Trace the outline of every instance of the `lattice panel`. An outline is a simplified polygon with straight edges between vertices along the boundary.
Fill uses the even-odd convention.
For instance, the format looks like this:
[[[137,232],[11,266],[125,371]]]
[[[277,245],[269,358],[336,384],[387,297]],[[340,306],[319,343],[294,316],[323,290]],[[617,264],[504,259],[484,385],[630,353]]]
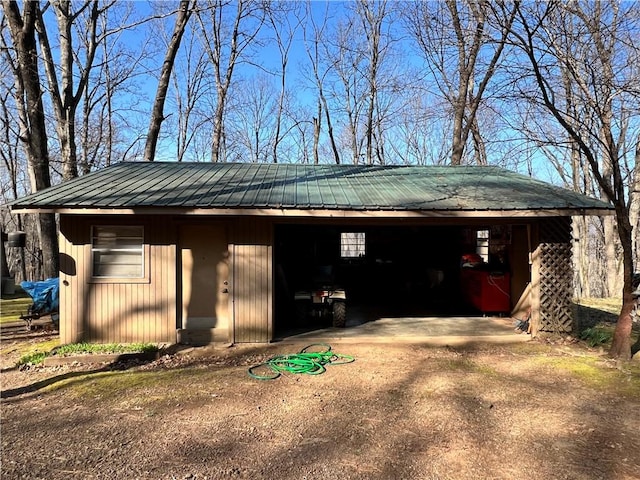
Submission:
[[[540,270],[540,330],[555,333],[568,332],[572,330],[573,323],[571,298],[573,290],[572,286],[573,276],[571,244],[571,219],[567,217],[544,219],[540,226],[540,253],[541,257]]]

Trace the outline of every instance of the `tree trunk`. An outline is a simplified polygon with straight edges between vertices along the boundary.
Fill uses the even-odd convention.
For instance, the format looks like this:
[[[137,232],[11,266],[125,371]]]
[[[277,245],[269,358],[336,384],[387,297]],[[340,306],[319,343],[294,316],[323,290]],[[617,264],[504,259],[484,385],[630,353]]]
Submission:
[[[341,162],[333,130],[331,115],[324,92],[323,82],[326,75],[320,75],[320,55],[319,48],[323,43],[323,33],[326,27],[326,23],[319,27],[312,21],[313,28],[313,36],[311,40],[307,40],[307,31],[303,22],[303,35],[305,48],[312,67],[314,81],[318,91],[318,107],[317,111],[318,115],[314,120],[314,162],[316,165],[319,161],[319,154],[318,149],[322,118],[322,111],[324,110],[325,119],[327,123],[327,133],[333,154],[335,163],[340,164]],[[307,3],[307,8],[306,13],[309,19],[313,19],[311,11],[311,3]],[[325,15],[325,22],[328,17]]]
[[[224,114],[226,103],[226,94],[227,90],[222,88],[218,88],[218,97],[215,110],[213,122],[212,149],[211,147],[211,162],[216,163],[220,161],[223,136]]]
[[[227,105],[227,100],[235,68],[245,49],[254,43],[264,21],[264,5],[257,2],[242,0],[236,2],[236,11],[233,19],[229,22],[224,13],[225,8],[234,4],[218,0],[209,0],[207,10],[210,14],[210,24],[206,23],[201,15],[202,9],[197,13],[203,39],[203,45],[214,68],[214,77],[216,89],[216,104],[213,122],[211,145],[211,162],[224,161],[223,150],[225,137],[224,120]],[[252,18],[256,23],[251,25],[250,30],[241,30],[245,23],[249,23]]]
[[[462,163],[466,145],[472,130],[477,112],[486,93],[487,87],[497,68],[517,11],[514,4],[506,2],[489,2],[482,0],[447,0],[443,2],[416,2],[416,9],[410,12],[408,21],[424,57],[430,65],[429,70],[438,72],[437,85],[450,105],[453,112],[450,163],[457,166]],[[492,52],[487,62],[478,62],[482,54]],[[501,25],[492,29],[491,18]],[[477,134],[473,140],[479,140],[483,137]],[[455,63],[455,73],[451,67]]]
[[[636,139],[635,152],[635,166],[631,177],[630,192],[630,222],[635,233],[632,239],[632,251],[636,253],[634,260],[637,271],[640,271],[640,136]]]
[[[617,321],[611,348],[609,353],[613,358],[617,358],[623,360],[630,360],[632,351],[631,348],[632,312],[637,300],[632,296],[633,288],[633,275],[632,232],[631,224],[629,220],[628,211],[623,205],[616,205],[616,218],[618,222],[618,231],[622,247],[623,254],[622,256],[624,285],[623,286],[623,304],[619,317]]]
[[[622,289],[621,281],[621,264],[619,260],[618,250],[619,240],[617,231],[616,218],[608,216],[603,219],[605,248],[606,282],[606,296],[617,296]]]
[[[28,162],[32,191],[36,192],[51,187],[47,138],[38,64],[38,54],[36,45],[35,28],[40,6],[37,2],[25,2],[23,17],[21,17],[17,1],[2,0],[2,4],[11,34],[12,41],[16,51],[19,77],[24,89],[24,98],[17,98],[17,103],[25,109],[28,122],[24,146]],[[58,275],[58,252],[56,223],[54,214],[38,214],[38,232],[40,244],[43,273],[44,277],[54,277]]]
[[[59,46],[59,61],[53,58],[53,53],[49,40],[45,24],[40,11],[37,20],[38,36],[50,93],[52,106],[55,114],[55,126],[60,145],[62,166],[62,175],[64,180],[69,180],[78,176],[78,169],[76,135],[76,113],[86,88],[93,64],[98,44],[96,32],[100,12],[97,1],[93,0],[84,2],[75,13],[71,13],[71,1],[63,0],[58,2],[54,2],[51,7],[55,11],[59,34],[58,38]],[[88,35],[85,39],[86,53],[84,64],[79,67],[78,73],[74,72],[74,63],[80,60],[75,58],[72,30],[74,23],[82,12],[91,6],[86,29]],[[60,81],[58,80],[57,67],[59,71]],[[74,86],[77,77],[77,88]]]
[[[154,161],[161,125],[164,120],[164,107],[166,96],[170,81],[171,74],[182,37],[196,1],[190,6],[191,0],[181,0],[179,6],[174,31],[166,52],[151,114],[150,123],[145,146],[144,157],[145,161]]]
[[[319,164],[319,141],[321,129],[321,123],[322,107],[320,101],[318,101],[318,105],[317,116],[313,118],[313,157],[315,165]]]
[[[487,160],[486,146],[484,141],[481,135],[480,129],[478,123],[477,117],[474,118],[470,125],[470,132],[472,136],[473,143],[474,149],[474,157],[476,165],[487,165],[488,161]]]

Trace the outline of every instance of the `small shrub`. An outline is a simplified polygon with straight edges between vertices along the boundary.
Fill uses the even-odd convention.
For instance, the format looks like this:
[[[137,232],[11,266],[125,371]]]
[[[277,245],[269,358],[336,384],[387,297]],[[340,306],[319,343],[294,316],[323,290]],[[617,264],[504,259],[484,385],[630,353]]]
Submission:
[[[47,356],[47,352],[32,352],[21,356],[17,363],[18,366],[32,364],[30,365],[34,365],[42,363]]]
[[[133,353],[142,353],[155,352],[159,349],[156,345],[147,343],[117,344],[105,344],[83,343],[77,343],[73,344],[62,345],[52,353],[59,356],[78,354],[90,354]]]
[[[601,328],[593,327],[583,330],[580,334],[580,339],[586,341],[590,347],[594,347],[600,345],[605,344],[611,341],[614,335],[609,331]]]
[[[80,343],[61,345],[50,351],[30,351],[21,356],[17,362],[17,366],[26,365],[34,365],[42,363],[46,357],[53,355],[62,356],[67,356],[77,354],[85,354],[132,353],[146,353],[157,352],[159,349],[157,345],[146,343],[120,344],[102,344]]]

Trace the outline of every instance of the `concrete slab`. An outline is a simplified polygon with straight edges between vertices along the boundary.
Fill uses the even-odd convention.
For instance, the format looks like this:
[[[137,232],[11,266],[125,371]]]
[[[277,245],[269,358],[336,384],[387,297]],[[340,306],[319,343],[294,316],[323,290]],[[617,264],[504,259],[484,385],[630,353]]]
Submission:
[[[509,317],[455,316],[403,316],[395,317],[381,316],[367,321],[349,321],[346,328],[326,328],[296,333],[291,331],[277,340],[285,342],[289,341],[361,343],[415,342],[436,345],[447,345],[477,343],[507,343],[524,342],[530,340],[530,335],[516,332],[515,327],[516,320]]]

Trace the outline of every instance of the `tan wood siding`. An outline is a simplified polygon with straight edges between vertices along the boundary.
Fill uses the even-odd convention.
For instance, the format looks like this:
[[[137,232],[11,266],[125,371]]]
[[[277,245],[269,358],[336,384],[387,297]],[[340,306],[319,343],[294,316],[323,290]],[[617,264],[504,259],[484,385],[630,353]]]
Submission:
[[[178,224],[178,259],[180,265],[177,271],[178,277],[178,319],[179,329],[177,333],[179,342],[193,345],[197,345],[230,341],[231,284],[230,260],[229,223],[213,219],[203,220],[199,222],[187,222]]]
[[[60,223],[60,250],[61,254],[60,331],[62,344],[81,341],[104,342],[175,342],[176,310],[175,236],[171,221],[166,217],[130,217],[126,216],[72,217],[62,215]],[[145,260],[148,264],[148,282],[106,281],[96,282],[91,279],[91,225],[106,225],[125,225],[130,224],[143,225],[145,230]]]
[[[267,219],[253,217],[239,219],[234,230],[233,259],[234,270],[233,275],[233,292],[234,304],[233,309],[235,342],[266,342],[271,341],[273,336],[272,273],[272,223]]]
[[[539,333],[540,329],[540,272],[542,260],[539,230],[538,224],[534,224],[530,226],[529,235],[532,247],[531,260],[531,317],[530,321],[531,327],[531,333],[534,338]]]
[[[59,298],[60,306],[60,340],[63,344],[75,342],[80,338],[77,317],[77,312],[84,309],[84,292],[85,282],[80,280],[84,278],[84,255],[77,254],[83,250],[72,242],[79,237],[77,223],[71,222],[69,216],[61,216],[60,221],[59,249],[60,257],[60,294]]]
[[[509,253],[511,277],[511,294],[512,314],[513,318],[522,319],[526,318],[530,304],[530,283],[531,279],[530,254],[529,228],[525,225],[513,225],[512,230],[512,239]]]

